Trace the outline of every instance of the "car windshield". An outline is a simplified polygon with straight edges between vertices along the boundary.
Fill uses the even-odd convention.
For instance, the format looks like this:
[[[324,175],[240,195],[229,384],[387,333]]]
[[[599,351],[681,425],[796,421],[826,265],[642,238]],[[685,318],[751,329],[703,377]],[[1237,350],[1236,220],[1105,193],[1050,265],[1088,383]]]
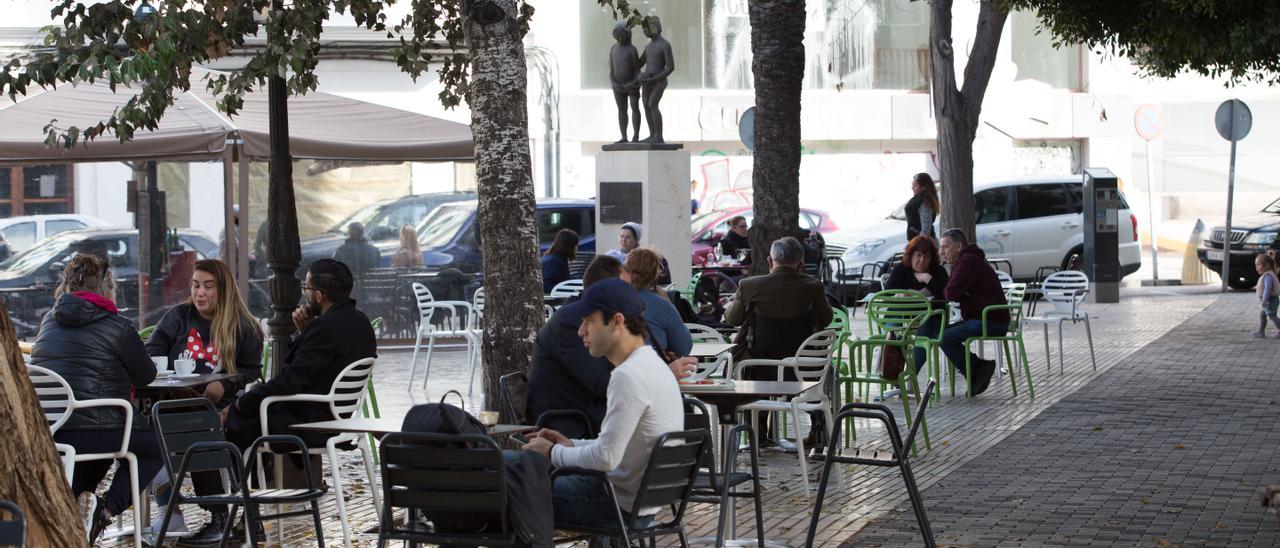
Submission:
[[[442,247],[451,241],[470,217],[474,207],[466,205],[454,205],[446,204],[436,208],[418,225],[419,243],[423,249],[432,249]]]
[[[723,212],[708,212],[710,213],[705,213],[692,220],[692,232],[696,234],[721,218]]]
[[[327,232],[341,234],[346,234],[346,227],[353,222],[359,222],[367,229],[373,225],[389,204],[385,203],[376,203],[358,211],[331,227]]]
[[[1271,203],[1261,211],[1265,213],[1280,214],[1280,198]]]
[[[6,260],[0,264],[0,270],[29,273],[38,268],[43,267],[46,263],[57,255],[67,250],[67,244],[71,241],[77,239],[77,234],[73,232],[64,232],[45,239],[29,249]]]

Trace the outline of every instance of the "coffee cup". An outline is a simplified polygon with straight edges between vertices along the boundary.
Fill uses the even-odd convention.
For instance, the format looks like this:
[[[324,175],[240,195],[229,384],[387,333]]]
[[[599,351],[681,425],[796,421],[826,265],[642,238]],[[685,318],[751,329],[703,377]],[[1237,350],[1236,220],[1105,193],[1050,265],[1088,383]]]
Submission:
[[[156,356],[151,358],[158,374],[159,373],[166,372],[168,368],[168,358],[165,356]]]
[[[195,372],[196,362],[194,359],[179,359],[174,361],[175,373],[178,375],[185,376],[190,375]]]
[[[499,413],[496,411],[481,411],[479,419],[484,426],[493,426],[497,424],[499,419]]]

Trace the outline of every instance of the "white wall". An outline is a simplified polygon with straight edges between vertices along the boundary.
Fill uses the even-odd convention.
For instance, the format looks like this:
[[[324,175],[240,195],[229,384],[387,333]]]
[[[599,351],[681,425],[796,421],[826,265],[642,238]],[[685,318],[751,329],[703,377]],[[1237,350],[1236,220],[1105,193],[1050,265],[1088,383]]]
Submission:
[[[98,217],[118,226],[134,226],[134,215],[126,211],[129,187],[128,182],[132,175],[132,170],[121,162],[105,162],[103,163],[85,163],[76,165],[75,212]]]
[[[202,162],[189,164],[189,173],[190,187],[189,192],[190,222],[191,228],[203,231],[215,239],[224,228],[224,192],[223,167],[221,162]]]

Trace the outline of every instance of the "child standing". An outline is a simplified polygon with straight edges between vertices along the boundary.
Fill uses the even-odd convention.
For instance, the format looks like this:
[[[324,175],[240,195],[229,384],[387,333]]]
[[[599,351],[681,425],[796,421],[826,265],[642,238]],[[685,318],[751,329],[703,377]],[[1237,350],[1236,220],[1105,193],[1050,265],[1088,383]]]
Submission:
[[[1275,273],[1276,267],[1276,261],[1269,255],[1264,253],[1256,256],[1255,261],[1255,267],[1260,276],[1256,288],[1258,297],[1262,306],[1260,313],[1260,322],[1258,330],[1251,333],[1253,337],[1261,338],[1265,336],[1266,321],[1269,317],[1276,326],[1277,330],[1280,331],[1280,317],[1277,316],[1277,309],[1280,304],[1280,280]],[[1280,332],[1278,332],[1276,337],[1280,339]]]

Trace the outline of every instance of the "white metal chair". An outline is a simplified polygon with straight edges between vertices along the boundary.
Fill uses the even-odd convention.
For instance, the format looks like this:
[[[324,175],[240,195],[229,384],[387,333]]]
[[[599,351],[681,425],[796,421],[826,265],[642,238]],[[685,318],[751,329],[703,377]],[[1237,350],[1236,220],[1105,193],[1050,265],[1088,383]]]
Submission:
[[[560,282],[553,287],[549,296],[553,298],[558,298],[562,299],[579,296],[584,290],[583,280],[579,279],[571,279]]]
[[[1008,273],[1002,270],[996,269],[995,271],[998,278],[1002,286],[1007,289],[1011,285],[1014,283],[1012,276]]]
[[[732,355],[727,352],[712,359],[707,359],[699,362],[696,374],[704,378],[709,376],[721,374],[725,371],[733,371]],[[684,324],[692,336],[693,343],[710,343],[723,344],[728,342],[720,332],[703,324],[688,323]]]
[[[409,375],[410,382],[406,386],[406,390],[410,391],[423,338],[426,337],[428,341],[426,372],[422,383],[425,390],[429,378],[432,356],[436,339],[445,338],[461,338],[465,341],[471,378],[474,382],[476,347],[478,343],[477,330],[475,330],[474,309],[471,303],[463,301],[437,301],[425,285],[416,282],[412,284],[420,317]]]
[[[1080,307],[1089,290],[1089,278],[1081,271],[1059,271],[1048,276],[1041,285],[1042,299],[1053,306],[1039,316],[1025,317],[1024,322],[1042,324],[1044,331],[1047,367],[1051,373],[1051,360],[1049,342],[1049,324],[1056,322],[1059,336],[1059,348],[1060,374],[1064,369],[1062,324],[1066,321],[1073,323],[1084,322],[1094,371],[1096,371],[1096,357],[1091,332],[1089,314]]]
[[[752,412],[752,424],[758,424],[757,420],[760,412],[784,414],[789,412],[796,430],[795,434],[801,472],[807,492],[810,486],[808,475],[807,455],[800,429],[800,412],[821,411],[825,416],[828,436],[834,423],[833,405],[828,393],[827,384],[831,376],[832,358],[838,339],[837,333],[832,330],[822,330],[810,336],[800,345],[794,357],[779,360],[751,359],[740,361],[733,368],[733,378],[740,379],[744,368],[755,366],[776,366],[778,381],[783,381],[785,371],[792,370],[797,380],[804,382],[818,382],[816,386],[798,395],[790,401],[764,400],[744,406],[739,410]]]
[[[371,376],[375,362],[375,358],[365,358],[351,363],[336,377],[328,394],[301,394],[286,396],[270,396],[261,401],[259,413],[261,427],[264,434],[270,433],[268,408],[274,404],[307,402],[328,404],[334,419],[344,419],[353,417],[358,413],[368,392],[368,381]],[[330,437],[323,448],[308,448],[308,455],[324,455],[328,459],[339,518],[342,526],[345,546],[351,547],[351,533],[343,493],[343,486],[337,453],[339,444],[353,444],[360,451],[367,476],[368,488],[373,496],[375,508],[382,510],[368,435],[348,433]],[[283,470],[283,454],[275,454],[276,470]],[[276,474],[277,488],[283,488],[283,474]],[[262,466],[258,466],[259,484],[265,484]]]
[[[87,453],[79,454],[69,445],[57,444],[61,453],[64,447],[68,450],[63,456],[64,461],[80,462],[100,460],[125,460],[128,467],[131,500],[134,510],[133,515],[134,525],[133,534],[135,547],[142,547],[143,520],[141,512],[137,456],[128,450],[133,425],[133,405],[124,399],[105,399],[77,400],[69,384],[57,373],[39,366],[27,366],[28,375],[39,398],[52,434],[67,422],[75,410],[97,407],[119,407],[124,413],[123,434],[119,451],[107,453]],[[74,465],[65,471],[69,481],[73,475]]]

